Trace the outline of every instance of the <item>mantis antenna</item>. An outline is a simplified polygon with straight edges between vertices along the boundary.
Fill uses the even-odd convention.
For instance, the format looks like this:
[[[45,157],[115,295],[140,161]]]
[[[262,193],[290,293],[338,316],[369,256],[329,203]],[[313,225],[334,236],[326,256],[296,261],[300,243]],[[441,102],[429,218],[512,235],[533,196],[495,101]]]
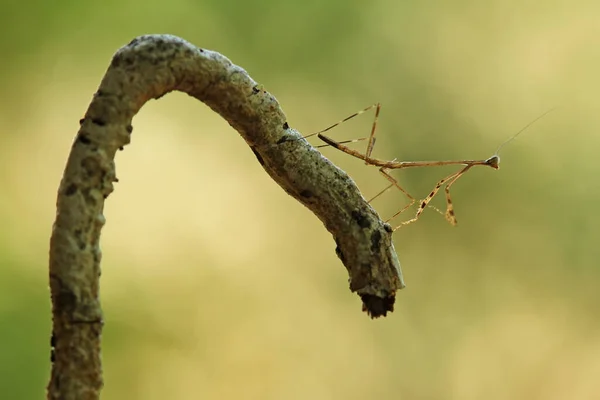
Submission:
[[[557,109],[557,107],[555,107],[548,110],[530,122],[526,125],[514,135],[501,144],[498,148],[495,153],[495,156],[498,156],[499,154],[500,149],[505,145],[509,143],[513,140],[520,134],[536,122],[538,121],[547,115],[551,112]]]

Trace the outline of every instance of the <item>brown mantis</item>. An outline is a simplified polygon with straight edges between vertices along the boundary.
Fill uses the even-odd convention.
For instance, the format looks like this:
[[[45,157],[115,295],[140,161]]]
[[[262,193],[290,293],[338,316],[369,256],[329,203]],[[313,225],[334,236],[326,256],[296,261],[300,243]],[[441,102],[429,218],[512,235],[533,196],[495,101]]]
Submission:
[[[498,153],[502,147],[514,139],[529,127],[555,109],[550,109],[530,122],[514,135],[501,144],[493,155],[487,159],[477,160],[433,161],[396,161],[396,159],[390,161],[377,159],[371,156],[375,143],[375,134],[377,122],[381,107],[381,103],[376,103],[318,132],[313,133],[305,137],[306,138],[316,135],[328,145],[354,157],[364,160],[366,164],[379,167],[379,171],[390,183],[387,187],[374,196],[371,201],[383,194],[392,187],[396,187],[409,199],[409,203],[387,220],[389,222],[412,206],[417,200],[400,186],[397,180],[390,175],[390,170],[417,167],[457,165],[463,166],[460,170],[447,176],[439,181],[425,199],[421,200],[415,216],[394,228],[395,231],[401,227],[417,221],[425,209],[441,188],[445,184],[446,207],[445,218],[452,226],[457,224],[453,205],[450,193],[450,189],[455,182],[468,171],[475,166],[487,166],[497,170],[499,166],[500,160]],[[375,115],[365,154],[363,154],[344,145],[344,143],[354,142],[362,139],[351,140],[338,142],[322,134],[347,121],[364,113],[375,108]]]

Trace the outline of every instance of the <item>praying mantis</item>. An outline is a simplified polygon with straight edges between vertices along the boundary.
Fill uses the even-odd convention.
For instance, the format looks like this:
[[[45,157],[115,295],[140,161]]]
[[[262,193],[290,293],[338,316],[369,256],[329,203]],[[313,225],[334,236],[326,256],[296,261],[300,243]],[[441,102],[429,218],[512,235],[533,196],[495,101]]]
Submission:
[[[389,181],[389,185],[373,197],[370,202],[384,193],[391,188],[394,187],[401,191],[408,199],[409,203],[402,208],[385,222],[391,221],[416,203],[416,199],[407,192],[390,173],[391,170],[408,168],[456,165],[462,166],[460,170],[449,175],[438,181],[427,197],[420,201],[416,214],[413,218],[402,222],[392,230],[394,231],[409,224],[416,222],[440,189],[444,186],[446,201],[446,210],[444,216],[451,225],[455,226],[457,221],[450,193],[451,186],[469,170],[477,166],[486,166],[498,170],[500,161],[499,152],[503,147],[536,122],[554,110],[554,108],[547,111],[530,122],[515,134],[500,145],[494,154],[487,159],[475,160],[429,161],[413,161],[381,160],[371,156],[375,143],[375,134],[381,107],[381,103],[375,103],[324,129],[304,137],[305,139],[316,135],[321,140],[330,146],[356,158],[363,160],[365,164],[379,167],[379,172]],[[345,143],[355,142],[361,139],[338,142],[323,134],[324,133],[353,118],[365,113],[375,107],[375,115],[365,154],[345,146]]]

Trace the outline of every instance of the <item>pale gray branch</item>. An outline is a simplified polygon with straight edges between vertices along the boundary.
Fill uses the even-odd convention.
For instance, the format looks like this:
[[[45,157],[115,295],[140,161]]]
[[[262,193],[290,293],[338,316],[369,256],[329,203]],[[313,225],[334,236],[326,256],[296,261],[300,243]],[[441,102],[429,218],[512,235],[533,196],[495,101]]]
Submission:
[[[363,198],[352,180],[323,156],[287,124],[285,116],[275,98],[249,77],[246,72],[218,53],[198,48],[177,37],[165,35],[150,35],[137,38],[116,53],[87,111],[72,147],[58,194],[56,221],[53,228],[50,252],[50,283],[53,303],[52,372],[48,390],[48,399],[97,399],[102,385],[100,354],[100,338],[103,322],[99,298],[99,284],[101,253],[99,245],[100,233],[104,224],[103,205],[117,181],[114,160],[115,153],[129,143],[132,132],[132,118],[147,101],[175,90],[184,92],[203,102],[224,118],[246,141],[267,173],[288,193],[308,208],[321,220],[337,242],[336,252],[348,271],[350,279],[350,289],[361,296],[364,310],[375,318],[393,310],[396,291],[404,286],[398,260],[392,242],[392,231]]]

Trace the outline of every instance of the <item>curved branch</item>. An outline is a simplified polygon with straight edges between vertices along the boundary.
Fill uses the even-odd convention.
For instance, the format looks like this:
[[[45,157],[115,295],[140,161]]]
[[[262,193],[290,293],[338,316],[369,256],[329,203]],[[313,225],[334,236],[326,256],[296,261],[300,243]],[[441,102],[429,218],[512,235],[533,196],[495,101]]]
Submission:
[[[285,191],[311,210],[332,234],[337,245],[336,252],[348,271],[350,279],[350,289],[361,296],[364,309],[374,318],[393,310],[396,291],[404,286],[399,264],[391,239],[392,231],[363,198],[353,181],[304,140],[296,130],[290,128],[276,99],[253,81],[246,72],[218,53],[198,48],[177,37],[164,35],[150,35],[137,38],[116,53],[83,119],[69,156],[58,194],[57,213],[50,244],[50,284],[53,308],[52,371],[48,389],[48,399],[97,399],[102,385],[100,354],[100,338],[103,322],[99,298],[99,284],[101,253],[99,245],[100,233],[105,221],[103,214],[104,201],[113,190],[113,183],[117,182],[114,160],[115,152],[130,142],[132,118],[147,101],[175,90],[182,91],[203,102],[229,122],[243,137],[265,170]]]

